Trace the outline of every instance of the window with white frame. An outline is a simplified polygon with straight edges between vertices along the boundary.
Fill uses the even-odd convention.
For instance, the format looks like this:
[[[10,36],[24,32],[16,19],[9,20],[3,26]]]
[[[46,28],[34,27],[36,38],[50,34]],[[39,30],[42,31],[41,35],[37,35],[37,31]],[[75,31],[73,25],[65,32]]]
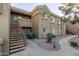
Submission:
[[[55,23],[55,19],[56,18],[52,17],[50,22],[53,23]]]
[[[43,16],[46,20],[48,18],[48,14],[44,13],[43,12]]]
[[[61,20],[59,18],[58,20],[58,24],[61,24]]]

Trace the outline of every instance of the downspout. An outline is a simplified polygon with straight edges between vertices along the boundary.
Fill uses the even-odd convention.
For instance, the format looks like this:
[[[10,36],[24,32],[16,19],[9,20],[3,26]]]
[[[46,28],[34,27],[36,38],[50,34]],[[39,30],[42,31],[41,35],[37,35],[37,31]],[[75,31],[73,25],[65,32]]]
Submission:
[[[62,17],[61,20],[61,37],[62,35],[62,27],[63,29],[62,24],[63,26],[62,21]]]

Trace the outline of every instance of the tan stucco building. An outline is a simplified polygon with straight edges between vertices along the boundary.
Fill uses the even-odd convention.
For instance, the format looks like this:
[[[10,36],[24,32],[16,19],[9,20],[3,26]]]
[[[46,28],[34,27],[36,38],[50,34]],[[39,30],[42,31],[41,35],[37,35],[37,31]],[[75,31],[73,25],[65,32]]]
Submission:
[[[26,33],[30,31],[34,32],[38,38],[46,38],[46,34],[49,33],[54,33],[52,34],[57,36],[60,35],[65,35],[66,31],[65,33],[66,29],[66,25],[62,22],[61,17],[51,12],[46,5],[43,5],[35,7],[31,12],[24,10],[11,6],[9,5],[11,4],[4,3],[6,4],[2,3],[2,5],[0,2],[0,25],[1,23],[0,28],[0,39],[1,37],[4,41],[4,45],[3,43],[2,49],[4,53],[4,54],[9,55],[10,52],[10,48],[9,44],[11,41],[11,34],[13,34],[9,32],[11,32],[11,25],[10,25],[12,20],[16,21],[17,19],[18,21],[20,26],[23,30],[25,34]],[[11,49],[11,50],[16,51],[12,49],[13,47],[15,49],[13,46],[15,46],[14,44]]]
[[[33,32],[35,32],[39,38],[46,37],[47,32],[48,33],[52,33],[52,34],[57,36],[58,35],[64,35],[65,33],[65,24],[62,22],[61,17],[60,17],[57,15],[51,12],[46,5],[41,5],[43,6],[37,6],[34,10],[33,8],[32,15],[32,28]]]

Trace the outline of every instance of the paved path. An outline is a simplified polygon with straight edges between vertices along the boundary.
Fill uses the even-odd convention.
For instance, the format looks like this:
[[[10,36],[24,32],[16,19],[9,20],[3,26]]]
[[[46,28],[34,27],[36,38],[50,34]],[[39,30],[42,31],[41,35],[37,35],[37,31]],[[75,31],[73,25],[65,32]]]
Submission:
[[[28,41],[29,43],[27,47],[26,46],[25,50],[12,54],[11,56],[71,56],[76,55],[74,56],[79,56],[79,51],[69,46],[71,45],[68,44],[68,40],[74,37],[76,37],[76,35],[73,36],[72,34],[71,36],[69,36],[62,38],[59,42],[59,43],[61,46],[61,50],[55,51],[51,51],[44,49],[40,47],[36,44],[31,41]]]

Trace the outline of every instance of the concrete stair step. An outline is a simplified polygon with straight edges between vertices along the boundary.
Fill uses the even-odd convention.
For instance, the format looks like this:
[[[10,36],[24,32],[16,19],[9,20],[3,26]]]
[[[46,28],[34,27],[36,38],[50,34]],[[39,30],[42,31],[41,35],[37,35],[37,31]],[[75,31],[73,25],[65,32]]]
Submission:
[[[25,49],[25,47],[22,47],[18,49],[10,50],[10,54],[15,53],[21,51]]]
[[[17,37],[10,37],[10,39],[17,39]]]
[[[15,41],[10,41],[10,44],[14,43],[23,42],[23,40],[13,40]]]
[[[9,41],[16,41],[23,40],[23,38],[18,39],[16,38],[17,39],[14,38]]]
[[[10,47],[13,46],[24,44],[24,42],[19,42],[17,43],[12,43],[11,42]]]
[[[10,47],[10,50],[17,49],[22,48],[20,47],[24,47],[24,44],[21,45],[13,46]]]

